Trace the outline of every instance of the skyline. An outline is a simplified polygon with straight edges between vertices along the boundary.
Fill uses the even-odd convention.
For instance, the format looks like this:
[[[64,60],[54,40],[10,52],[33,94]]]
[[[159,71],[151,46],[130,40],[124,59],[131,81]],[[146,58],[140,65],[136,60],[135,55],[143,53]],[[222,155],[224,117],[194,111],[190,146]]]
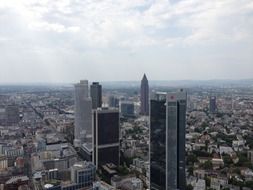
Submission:
[[[252,35],[253,27],[253,2],[249,0],[238,1],[234,0],[214,1],[189,0],[171,1],[140,0],[135,2],[121,1],[116,3],[110,0],[100,1],[75,1],[63,0],[38,2],[34,0],[29,0],[22,2],[17,0],[9,1],[0,0],[0,46],[1,56],[0,83],[73,83],[87,77],[91,81],[127,81],[132,80],[139,81],[144,72],[151,80],[201,80],[224,79],[248,79],[253,77],[253,39]]]

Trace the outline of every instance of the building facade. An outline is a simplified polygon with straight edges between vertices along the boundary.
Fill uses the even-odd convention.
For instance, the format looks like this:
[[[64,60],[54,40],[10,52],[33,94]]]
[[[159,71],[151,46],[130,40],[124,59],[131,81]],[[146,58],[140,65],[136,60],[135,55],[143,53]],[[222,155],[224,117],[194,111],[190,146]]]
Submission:
[[[181,91],[176,93],[157,93],[154,98],[150,102],[151,106],[150,111],[150,190],[184,190],[186,186],[185,165],[185,137],[186,115],[186,103],[187,97],[186,92]]]
[[[74,135],[75,137],[74,144],[76,147],[80,147],[84,142],[91,142],[92,124],[92,104],[91,99],[89,96],[88,82],[87,80],[83,80],[79,82],[81,83],[75,84],[75,130]]]
[[[113,107],[118,108],[119,106],[119,99],[117,97],[113,96],[109,96],[108,101],[108,103],[109,107]]]
[[[210,103],[209,107],[210,113],[215,113],[217,111],[216,100],[216,96],[211,96],[210,99],[209,105]]]
[[[92,100],[92,109],[96,109],[97,108],[102,107],[102,86],[97,82],[93,82],[91,86],[90,87],[90,96]]]
[[[140,98],[141,105],[140,109],[140,113],[143,115],[149,115],[149,86],[147,78],[145,74],[144,75],[141,81],[141,85]]]
[[[134,111],[134,106],[133,102],[126,101],[122,101],[120,104],[121,116],[126,117],[133,117],[135,116]]]
[[[120,150],[119,135],[120,131],[119,130],[119,113],[118,109],[98,109],[93,111],[93,162],[97,167],[103,165],[107,163],[112,163],[116,165],[119,165],[119,148]]]
[[[73,183],[77,184],[78,188],[77,189],[83,188],[92,187],[94,180],[95,182],[96,169],[94,165],[90,162],[82,161],[83,162],[78,162],[71,167],[71,179],[72,183]]]

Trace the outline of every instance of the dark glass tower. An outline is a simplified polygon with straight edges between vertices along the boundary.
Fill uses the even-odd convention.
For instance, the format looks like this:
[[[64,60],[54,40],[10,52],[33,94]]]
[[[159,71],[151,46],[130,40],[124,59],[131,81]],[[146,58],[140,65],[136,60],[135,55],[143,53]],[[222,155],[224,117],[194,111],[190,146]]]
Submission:
[[[140,95],[141,95],[140,99],[141,103],[140,113],[143,115],[148,115],[149,113],[149,86],[147,78],[145,74],[144,75],[141,81],[141,90]]]
[[[216,96],[211,96],[210,99],[210,106],[209,104],[210,113],[215,113],[217,109],[216,104]]]
[[[119,113],[118,109],[100,109],[102,108],[93,111],[93,162],[97,167],[103,165],[107,163],[112,163],[116,165],[116,166],[119,165]]]
[[[96,109],[97,108],[102,107],[102,86],[97,82],[93,82],[91,86],[90,87],[90,96],[92,99],[92,109]]]
[[[185,190],[186,185],[185,166],[185,136],[186,114],[186,104],[187,96],[185,92],[181,91],[177,93],[160,93],[155,95],[155,98],[150,101],[151,106],[150,111],[150,190]]]

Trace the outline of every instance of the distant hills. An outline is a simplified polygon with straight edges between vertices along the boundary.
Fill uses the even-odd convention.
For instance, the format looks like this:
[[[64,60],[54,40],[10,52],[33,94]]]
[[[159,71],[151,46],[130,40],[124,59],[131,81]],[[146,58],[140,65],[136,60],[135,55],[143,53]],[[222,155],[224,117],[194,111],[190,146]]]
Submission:
[[[154,80],[149,81],[149,85],[151,88],[166,87],[182,87],[186,88],[197,87],[216,87],[220,88],[241,87],[252,87],[253,89],[253,79],[244,79],[242,80]],[[43,91],[47,89],[54,90],[61,90],[72,89],[73,87],[73,83],[28,83],[24,84],[0,84],[0,92],[5,90],[10,91],[16,91],[14,90],[20,91],[24,90],[26,91],[29,89]],[[140,81],[99,81],[103,86],[103,88],[111,89],[116,88],[139,88],[140,84]]]

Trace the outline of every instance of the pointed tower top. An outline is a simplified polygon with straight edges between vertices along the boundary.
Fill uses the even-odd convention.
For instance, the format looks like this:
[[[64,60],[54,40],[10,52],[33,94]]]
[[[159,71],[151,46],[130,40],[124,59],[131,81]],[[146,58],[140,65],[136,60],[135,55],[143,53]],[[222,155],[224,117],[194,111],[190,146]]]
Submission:
[[[144,73],[142,80],[147,80],[146,74]]]

